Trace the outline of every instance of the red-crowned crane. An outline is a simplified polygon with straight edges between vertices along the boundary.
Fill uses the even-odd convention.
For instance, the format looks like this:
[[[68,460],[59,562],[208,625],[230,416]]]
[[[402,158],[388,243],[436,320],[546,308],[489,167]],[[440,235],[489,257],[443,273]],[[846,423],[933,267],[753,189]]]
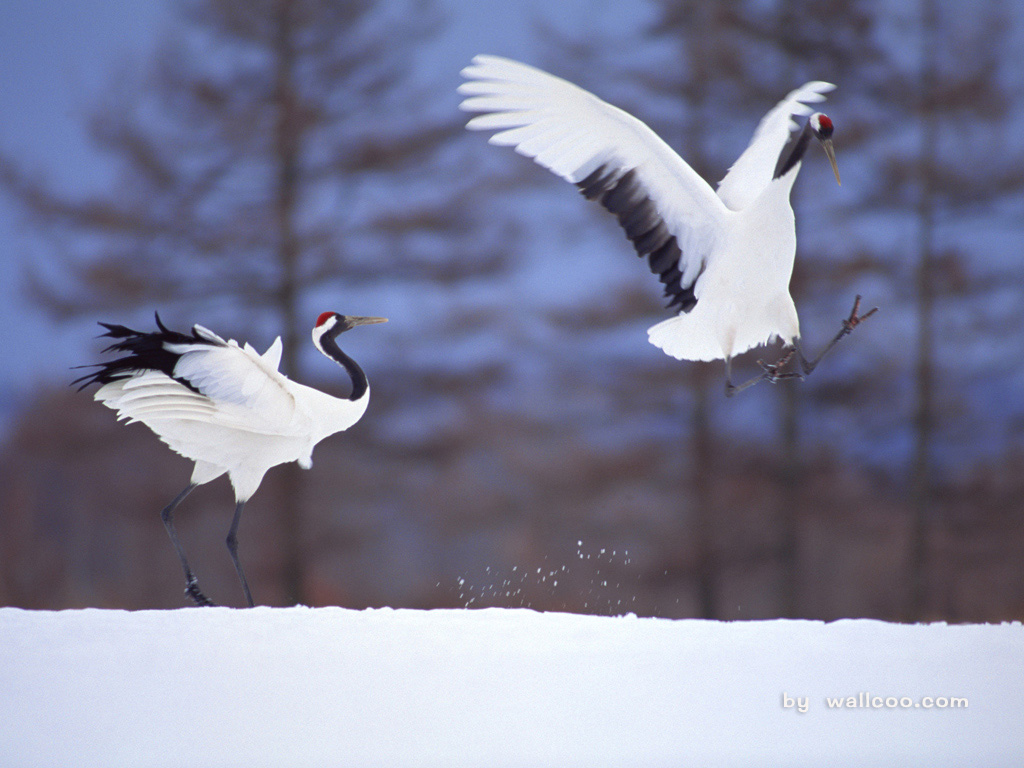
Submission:
[[[752,140],[715,191],[644,123],[571,83],[530,66],[500,57],[478,54],[463,71],[461,110],[480,113],[467,122],[468,129],[494,131],[489,143],[509,146],[577,186],[588,199],[596,199],[616,217],[637,251],[663,283],[669,306],[678,308],[678,315],[652,326],[648,332],[650,342],[677,359],[705,361],[725,359],[727,396],[761,381],[809,375],[824,355],[870,313],[858,316],[860,296],[836,337],[814,359],[808,360],[801,349],[798,317],[789,289],[796,248],[794,216],[789,197],[803,157],[812,138],[821,143],[839,183],[832,143],[833,121],[806,105],[823,101],[833,85],[815,80],[791,92],[760,121]],[[776,365],[761,364],[765,372],[737,386],[731,382],[732,357],[779,337],[791,350]],[[779,372],[796,352],[802,372]],[[792,115],[810,115],[801,132]]]
[[[103,351],[125,353],[119,358],[96,365],[97,370],[75,381],[83,387],[100,384],[94,398],[118,412],[118,419],[144,423],[173,450],[196,463],[189,484],[160,514],[185,572],[187,593],[197,605],[213,605],[200,589],[174,528],[173,513],[178,504],[196,487],[227,473],[235,493],[236,504],[226,543],[249,606],[254,604],[237,551],[237,532],[244,504],[256,491],[269,467],[294,461],[308,470],[314,446],[326,437],[352,427],[365,413],[369,397],[368,379],[359,365],[342,351],[335,340],[340,333],[360,325],[386,322],[385,318],[348,316],[326,311],[320,314],[312,331],[312,342],[320,352],[343,367],[351,379],[350,395],[338,398],[291,380],[278,371],[283,347],[279,336],[261,356],[251,345],[228,341],[200,325],[194,325],[190,335],[167,329],[156,315],[157,332],[140,332],[120,325],[100,323],[107,331],[103,336],[118,340]]]

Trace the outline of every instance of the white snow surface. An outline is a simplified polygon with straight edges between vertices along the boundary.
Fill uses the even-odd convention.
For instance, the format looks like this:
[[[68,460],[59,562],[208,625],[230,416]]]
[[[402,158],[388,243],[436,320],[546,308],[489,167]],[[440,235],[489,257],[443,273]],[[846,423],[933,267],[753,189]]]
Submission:
[[[48,612],[0,608],[0,765],[10,766],[559,766],[1024,766],[1024,628],[1020,625],[901,625],[872,620],[715,622],[540,613],[525,609],[421,610],[260,607],[248,610],[217,608],[133,612],[95,609]],[[829,709],[827,696],[882,702],[879,708]],[[909,706],[885,706],[891,696]],[[967,699],[967,706],[951,706],[951,698]]]

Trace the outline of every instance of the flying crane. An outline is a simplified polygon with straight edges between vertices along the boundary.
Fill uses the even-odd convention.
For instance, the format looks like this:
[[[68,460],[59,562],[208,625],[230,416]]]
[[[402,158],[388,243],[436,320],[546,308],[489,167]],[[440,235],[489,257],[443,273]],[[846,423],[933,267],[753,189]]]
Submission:
[[[820,143],[839,182],[832,141],[833,120],[806,105],[823,101],[834,85],[814,80],[791,92],[760,121],[752,140],[715,191],[644,123],[571,83],[533,67],[502,57],[478,54],[463,71],[461,110],[479,113],[467,122],[468,129],[494,131],[488,142],[513,148],[577,186],[586,198],[598,201],[617,218],[636,250],[663,284],[666,298],[679,314],[648,329],[649,341],[676,359],[700,361],[725,360],[727,396],[760,382],[807,376],[835,344],[875,310],[859,316],[860,296],[838,333],[813,360],[806,357],[800,344],[799,320],[789,289],[796,249],[794,214],[788,197],[811,139]],[[764,372],[736,386],[732,381],[732,359],[751,348],[777,339],[790,349],[775,365],[759,362]],[[781,371],[796,353],[801,371]],[[793,118],[809,114],[802,131]]]
[[[312,331],[312,342],[320,352],[343,367],[352,381],[348,397],[336,397],[295,382],[278,372],[283,347],[279,336],[261,356],[251,345],[228,341],[200,325],[194,325],[190,335],[167,329],[156,315],[157,332],[141,332],[116,324],[100,323],[115,342],[103,351],[125,353],[121,357],[93,366],[99,369],[77,380],[81,390],[92,384],[100,385],[93,398],[117,411],[119,420],[144,423],[174,451],[196,463],[189,483],[160,513],[183,568],[187,593],[197,605],[213,605],[201,590],[180,543],[173,522],[173,510],[195,488],[227,473],[235,492],[236,504],[226,543],[249,606],[255,604],[237,552],[237,533],[244,505],[256,491],[269,467],[294,461],[310,469],[313,447],[324,438],[353,426],[364,415],[369,399],[369,384],[361,367],[338,347],[336,336],[356,326],[386,322],[386,318],[350,316],[326,311],[319,316]]]

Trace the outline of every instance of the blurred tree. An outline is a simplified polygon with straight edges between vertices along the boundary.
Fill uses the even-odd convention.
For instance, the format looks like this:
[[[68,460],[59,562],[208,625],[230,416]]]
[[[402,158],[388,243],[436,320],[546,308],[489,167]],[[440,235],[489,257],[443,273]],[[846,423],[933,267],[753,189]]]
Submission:
[[[117,88],[93,111],[89,127],[93,139],[112,159],[117,176],[107,190],[82,196],[29,174],[11,157],[0,158],[0,181],[56,242],[46,261],[31,268],[28,281],[41,304],[59,316],[118,313],[141,307],[185,305],[208,319],[213,311],[229,315],[221,333],[258,321],[283,334],[283,371],[299,379],[310,295],[329,286],[355,287],[385,280],[450,282],[500,269],[502,251],[468,215],[471,174],[447,173],[452,182],[439,189],[431,178],[443,163],[451,170],[458,160],[441,149],[460,124],[451,113],[433,114],[416,62],[419,51],[437,30],[442,16],[429,0],[384,4],[361,0],[340,3],[323,0],[191,0],[182,6],[179,28],[141,76]],[[304,601],[304,528],[298,469],[290,464],[283,471],[279,526],[283,600],[288,603]]]
[[[888,121],[878,135],[874,176],[878,183],[868,202],[878,209],[906,212],[916,231],[912,247],[896,247],[897,254],[913,253],[913,273],[899,283],[910,286],[916,326],[912,371],[912,453],[909,463],[911,514],[906,617],[914,621],[927,617],[935,609],[930,591],[929,543],[936,521],[936,446],[944,425],[940,415],[961,410],[953,393],[965,391],[960,352],[975,339],[976,327],[957,327],[963,309],[982,318],[995,286],[987,252],[968,245],[957,230],[968,214],[984,212],[991,225],[998,226],[1000,203],[1024,192],[1024,162],[1019,141],[1012,140],[1014,127],[1013,94],[1003,75],[1003,65],[1012,55],[1012,16],[1003,0],[961,7],[932,0],[920,0],[913,17],[898,18],[904,35],[917,39],[916,55],[906,56],[907,50],[891,51],[884,79],[876,84],[876,97],[883,111],[914,120],[916,129],[893,138]],[[941,355],[936,339],[942,337]]]

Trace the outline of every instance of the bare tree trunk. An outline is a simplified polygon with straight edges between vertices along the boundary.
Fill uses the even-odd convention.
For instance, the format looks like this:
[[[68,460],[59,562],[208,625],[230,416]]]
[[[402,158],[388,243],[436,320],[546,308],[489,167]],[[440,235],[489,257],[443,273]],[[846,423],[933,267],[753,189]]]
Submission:
[[[777,516],[780,536],[779,559],[781,572],[780,589],[780,616],[795,619],[798,615],[799,563],[798,521],[800,502],[799,488],[802,470],[800,458],[800,407],[802,395],[797,381],[783,381],[780,386],[781,410],[779,415],[780,439],[782,451],[781,465],[779,469],[780,489],[780,508]],[[785,39],[787,30],[799,29],[798,12],[792,0],[782,0],[777,13],[778,39]],[[795,82],[795,68],[791,59],[787,59],[783,72],[784,83]],[[791,279],[790,290],[796,302],[799,298],[799,280]],[[791,190],[791,198],[798,198],[798,190]]]
[[[716,618],[718,561],[714,532],[716,519],[714,499],[713,432],[711,424],[709,396],[709,365],[701,363],[691,363],[694,369],[691,381],[693,408],[691,415],[691,428],[693,459],[691,484],[696,562],[695,574],[699,617],[707,619]],[[710,163],[706,161],[706,148],[708,144],[706,112],[708,96],[706,86],[711,73],[706,70],[710,59],[707,49],[714,42],[699,34],[692,34],[687,41],[688,61],[683,63],[693,71],[691,102],[684,118],[684,146],[691,159],[691,166],[705,178],[711,178]],[[698,2],[690,2],[688,12],[698,29],[712,29],[711,16],[715,11]]]
[[[693,503],[693,531],[696,560],[694,569],[699,618],[715,619],[717,601],[716,579],[718,566],[714,530],[715,519],[713,486],[714,480],[712,428],[710,424],[708,396],[708,365],[695,362],[691,386],[694,402],[691,418],[692,441],[691,496]]]
[[[785,381],[781,384],[782,410],[780,421],[780,438],[782,445],[782,456],[779,474],[781,489],[778,520],[780,536],[779,556],[781,571],[780,598],[780,615],[786,618],[796,618],[799,614],[799,518],[801,498],[799,493],[802,470],[800,458],[800,427],[799,420],[800,400],[799,383],[795,381]]]
[[[283,333],[283,370],[288,375],[301,380],[298,337],[298,272],[299,244],[295,226],[295,217],[299,179],[299,152],[301,132],[294,78],[295,51],[292,37],[291,0],[278,0],[276,52],[276,77],[274,99],[277,115],[274,147],[277,164],[275,213],[278,236],[277,258],[281,274],[276,297]],[[303,603],[305,599],[303,549],[304,508],[302,502],[302,479],[298,465],[288,463],[283,469],[281,498],[278,507],[282,553],[281,585],[285,604]]]
[[[934,240],[935,218],[935,164],[937,157],[938,128],[934,102],[935,94],[938,12],[935,0],[922,0],[922,62],[919,116],[921,124],[921,140],[919,164],[918,231],[918,260],[916,282],[918,329],[914,375],[916,400],[913,423],[915,441],[911,472],[911,495],[912,521],[910,547],[910,588],[909,617],[918,621],[926,615],[928,600],[928,563],[927,542],[932,499],[931,456],[934,428],[934,337],[933,317],[935,294],[934,278],[935,268]]]

